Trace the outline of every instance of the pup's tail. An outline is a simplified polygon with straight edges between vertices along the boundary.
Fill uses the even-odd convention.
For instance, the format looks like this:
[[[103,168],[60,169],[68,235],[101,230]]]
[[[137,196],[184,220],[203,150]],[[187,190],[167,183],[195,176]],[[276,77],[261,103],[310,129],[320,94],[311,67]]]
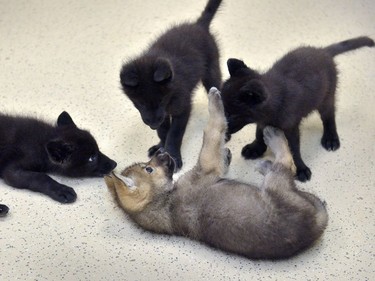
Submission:
[[[206,28],[207,29],[209,29],[210,24],[221,3],[223,1],[221,0],[209,0],[204,10],[201,15],[198,19],[196,23]]]
[[[371,38],[364,36],[360,37],[359,37],[347,40],[334,44],[328,46],[323,49],[333,56],[335,56],[342,53],[360,48],[365,46],[372,47],[374,46],[374,42]]]

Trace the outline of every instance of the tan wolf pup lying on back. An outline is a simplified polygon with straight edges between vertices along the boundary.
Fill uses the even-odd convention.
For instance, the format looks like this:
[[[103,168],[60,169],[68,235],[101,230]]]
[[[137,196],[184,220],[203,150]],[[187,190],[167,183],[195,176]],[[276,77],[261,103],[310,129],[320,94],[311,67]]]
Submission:
[[[148,163],[137,163],[125,169],[121,175],[112,174],[105,178],[107,185],[121,206],[130,217],[143,228],[158,233],[181,235],[204,242],[211,246],[251,258],[270,259],[287,258],[312,245],[322,234],[328,222],[328,217],[324,204],[315,196],[309,193],[300,191],[296,188],[292,173],[293,161],[284,134],[276,128],[268,127],[264,129],[265,142],[275,155],[275,162],[263,161],[260,170],[266,177],[260,187],[224,178],[229,166],[231,157],[230,151],[223,146],[227,126],[220,93],[215,87],[209,91],[209,117],[198,162],[194,168],[173,182],[174,162],[167,152],[159,152]]]

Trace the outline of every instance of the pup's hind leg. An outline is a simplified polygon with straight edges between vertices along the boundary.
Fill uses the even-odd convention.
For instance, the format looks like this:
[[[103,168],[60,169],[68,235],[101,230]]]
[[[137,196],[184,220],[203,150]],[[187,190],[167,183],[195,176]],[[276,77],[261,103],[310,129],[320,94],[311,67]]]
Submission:
[[[268,126],[263,130],[264,138],[265,142],[274,154],[275,158],[274,162],[270,166],[268,161],[264,163],[267,163],[263,172],[266,172],[264,181],[263,182],[262,188],[271,191],[279,192],[283,193],[287,190],[295,190],[295,185],[293,177],[295,167],[291,153],[284,133],[280,130],[273,127]]]
[[[289,149],[288,143],[284,134],[281,130],[267,125],[263,131],[264,139],[265,142],[275,156],[274,164],[280,163],[281,164],[292,171],[295,169],[294,163],[293,162],[293,158]]]
[[[198,168],[205,174],[214,174],[220,177],[226,173],[231,159],[231,155],[230,150],[225,148],[225,134],[227,127],[226,119],[224,113],[224,109],[220,94],[220,92],[215,88],[211,88],[208,95],[209,102],[208,106],[209,110],[209,119],[204,131],[203,143],[199,157],[198,164]]]
[[[312,175],[310,168],[306,165],[302,159],[300,149],[300,133],[299,128],[300,127],[296,126],[294,128],[284,131],[292,154],[293,155],[293,159],[297,169],[296,176],[299,181],[304,182],[311,179],[311,173]]]

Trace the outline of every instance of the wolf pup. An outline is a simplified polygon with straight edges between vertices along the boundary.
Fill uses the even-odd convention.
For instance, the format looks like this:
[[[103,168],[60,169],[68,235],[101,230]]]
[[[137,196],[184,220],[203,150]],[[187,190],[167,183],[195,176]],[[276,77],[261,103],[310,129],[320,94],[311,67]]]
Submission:
[[[303,182],[311,179],[311,171],[302,160],[300,152],[300,144],[299,125],[302,119],[314,110],[318,110],[323,121],[324,131],[321,143],[325,149],[333,151],[339,149],[340,143],[336,129],[335,116],[335,94],[337,82],[337,72],[333,58],[339,54],[365,46],[374,47],[374,41],[367,37],[359,37],[328,46],[324,48],[301,47],[290,52],[274,64],[272,68],[263,74],[247,67],[242,61],[235,59],[229,59],[227,63],[230,75],[229,79],[224,83],[222,91],[224,105],[228,121],[228,135],[233,134],[249,123],[257,123],[256,140],[242,148],[242,155],[247,159],[254,159],[262,156],[266,149],[266,145],[263,139],[263,128],[267,125],[275,126],[283,130],[289,143],[297,170],[297,178]]]
[[[70,203],[76,201],[76,193],[72,188],[57,182],[45,173],[54,173],[72,177],[99,177],[107,174],[115,168],[116,162],[112,160],[99,151],[97,143],[91,134],[87,131],[79,129],[75,124],[70,116],[67,112],[62,112],[57,120],[57,126],[53,126],[43,121],[32,118],[17,116],[11,116],[0,114],[0,176],[8,185],[22,189],[27,189],[45,194],[57,201],[64,203]]]
[[[212,86],[221,87],[221,74],[219,64],[219,51],[215,40],[209,31],[209,26],[222,0],[209,0],[202,14],[195,23],[184,23],[173,27],[161,36],[144,52],[137,58],[129,61],[123,66],[120,74],[121,84],[124,92],[139,111],[144,123],[157,132],[160,142],[147,151],[151,158],[159,148],[163,147],[176,160],[176,170],[183,166],[180,149],[184,133],[190,116],[192,92],[200,80],[208,92]]]
[[[203,144],[196,166],[173,183],[172,176],[175,163],[168,153],[157,153],[149,162],[135,164],[125,169],[121,175],[105,176],[106,183],[119,203],[130,217],[143,228],[159,233],[180,235],[204,242],[213,247],[245,256],[249,258],[270,259],[287,258],[308,247],[321,236],[327,224],[328,217],[324,204],[312,194],[300,191],[296,188],[292,173],[293,161],[286,140],[281,130],[266,126],[264,132],[265,141],[275,155],[275,162],[264,161],[259,170],[266,176],[260,187],[224,178],[230,163],[230,151],[224,147],[227,126],[219,90],[212,88],[209,94],[209,120],[204,132]]]

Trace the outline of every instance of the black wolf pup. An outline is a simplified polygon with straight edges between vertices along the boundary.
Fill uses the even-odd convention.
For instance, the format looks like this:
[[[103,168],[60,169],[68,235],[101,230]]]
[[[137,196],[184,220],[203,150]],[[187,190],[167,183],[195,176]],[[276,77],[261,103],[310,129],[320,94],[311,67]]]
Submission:
[[[324,130],[321,143],[324,148],[330,151],[338,150],[340,144],[339,137],[337,133],[335,119],[335,94],[337,82],[337,70],[333,59],[336,55],[365,46],[374,47],[374,41],[367,37],[358,37],[322,48],[306,47],[301,47],[290,52],[278,61],[266,72],[262,74],[246,66],[244,62],[236,59],[229,59],[227,63],[230,77],[223,85],[222,94],[228,122],[228,135],[235,133],[249,123],[257,123],[256,140],[242,148],[242,155],[247,159],[254,159],[262,156],[266,149],[263,137],[263,129],[267,124],[282,129],[286,136],[293,155],[294,161],[297,168],[297,178],[301,181],[311,180],[311,171],[302,160],[300,152],[300,144],[299,125],[302,119],[314,110],[318,110],[322,119]]]
[[[184,23],[174,26],[163,34],[144,52],[138,57],[129,61],[123,66],[120,74],[121,84],[124,92],[140,112],[143,122],[152,129],[156,129],[160,142],[149,149],[148,153],[151,158],[161,146],[172,155],[176,162],[176,170],[183,166],[180,149],[183,137],[189,118],[191,110],[191,102],[192,92],[200,80],[207,91],[213,86],[220,87],[222,82],[219,61],[219,51],[213,35],[209,31],[209,26],[222,0],[209,0],[202,14],[195,23]]]
[[[57,201],[64,203],[70,203],[76,201],[76,193],[72,188],[57,182],[45,173],[54,173],[71,177],[100,177],[106,175],[116,167],[116,162],[112,160],[99,151],[98,145],[92,135],[87,131],[79,129],[75,124],[70,116],[67,112],[62,112],[57,120],[57,126],[53,126],[43,121],[32,118],[19,116],[11,116],[0,114],[0,176],[8,185],[22,189],[27,189],[45,194]]]

